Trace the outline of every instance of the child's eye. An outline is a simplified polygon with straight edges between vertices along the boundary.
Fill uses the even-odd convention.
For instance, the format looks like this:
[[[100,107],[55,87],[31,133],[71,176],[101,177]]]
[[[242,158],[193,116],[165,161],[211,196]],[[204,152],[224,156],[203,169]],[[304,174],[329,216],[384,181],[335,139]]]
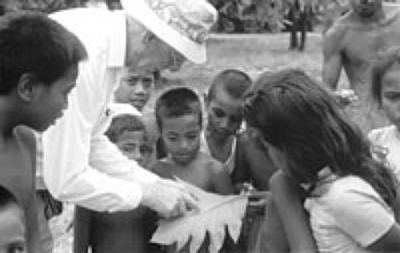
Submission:
[[[149,147],[151,146],[146,145],[142,145],[140,148],[140,152],[143,154],[151,154],[153,152],[153,148]]]
[[[385,94],[385,98],[391,101],[396,101],[400,100],[400,94]]]
[[[233,123],[237,123],[242,121],[242,117],[240,116],[233,116],[232,118],[231,116],[231,120]]]
[[[144,89],[148,89],[151,88],[152,84],[153,86],[154,80],[151,78],[143,78],[142,80],[142,84]]]
[[[189,135],[186,137],[190,140],[194,140],[197,139],[197,135]]]
[[[25,253],[26,251],[25,246],[21,245],[14,245],[10,247],[7,251],[7,253]]]
[[[123,82],[129,86],[133,86],[136,85],[139,80],[139,77],[135,76],[131,76],[126,78],[125,79],[124,77]]]
[[[215,109],[213,111],[215,116],[219,118],[221,118],[225,116],[225,112],[221,110]]]
[[[122,149],[124,152],[133,152],[135,150],[136,146],[134,145],[126,145],[128,146],[123,146]]]
[[[170,142],[174,142],[177,141],[178,138],[176,137],[169,137],[167,138]]]

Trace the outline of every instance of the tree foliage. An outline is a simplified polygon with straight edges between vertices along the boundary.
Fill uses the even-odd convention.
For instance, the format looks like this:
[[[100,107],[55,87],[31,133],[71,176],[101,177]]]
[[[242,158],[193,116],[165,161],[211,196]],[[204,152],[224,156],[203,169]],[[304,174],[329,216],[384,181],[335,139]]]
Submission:
[[[209,0],[216,7],[220,14],[220,18],[216,30],[220,32],[263,32],[267,31],[272,32],[278,32],[284,30],[289,23],[287,16],[290,7],[294,0]],[[315,22],[325,25],[329,25],[335,18],[339,16],[348,9],[348,0],[299,0],[302,5],[307,5],[312,6]]]
[[[71,8],[84,6],[87,0],[1,0],[0,4],[3,8],[4,12],[10,11],[25,10],[35,10],[44,12],[49,13],[59,10]]]

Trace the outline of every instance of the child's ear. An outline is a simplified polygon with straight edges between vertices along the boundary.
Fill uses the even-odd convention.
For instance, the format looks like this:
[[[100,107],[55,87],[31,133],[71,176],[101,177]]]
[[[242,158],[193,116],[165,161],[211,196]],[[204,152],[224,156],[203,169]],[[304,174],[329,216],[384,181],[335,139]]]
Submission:
[[[38,79],[36,75],[32,73],[25,73],[20,76],[18,83],[17,90],[17,94],[19,98],[26,102],[30,102],[34,98],[36,94],[35,95],[38,85]]]

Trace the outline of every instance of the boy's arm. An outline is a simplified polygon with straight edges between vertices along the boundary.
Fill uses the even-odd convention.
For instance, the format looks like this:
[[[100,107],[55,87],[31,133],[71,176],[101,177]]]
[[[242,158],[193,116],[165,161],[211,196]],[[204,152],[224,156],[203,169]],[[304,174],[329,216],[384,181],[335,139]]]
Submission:
[[[303,207],[303,201],[300,195],[300,189],[286,176],[282,172],[278,171],[272,177],[270,183],[271,191],[274,205],[275,205],[284,227],[285,233],[289,242],[291,252],[318,252],[316,244],[314,240],[308,218],[305,210]]]
[[[90,239],[91,227],[92,219],[91,214],[92,210],[91,212],[90,210],[77,206],[75,208],[74,220],[73,231],[73,253],[87,253],[89,248],[91,245]]]
[[[31,170],[32,175],[31,178],[33,187],[27,206],[21,206],[25,212],[27,223],[28,250],[30,252],[36,253],[34,252],[40,253],[45,252],[41,245],[40,238],[39,224],[38,217],[38,210],[36,196],[35,188],[36,162],[36,140],[33,132],[30,128],[23,126],[18,126],[16,129],[16,133],[23,142],[31,160],[32,172]]]
[[[341,45],[345,33],[344,31],[344,27],[339,24],[335,24],[329,28],[323,36],[323,57],[322,78],[325,84],[330,88],[335,91],[337,88],[343,64],[342,59]]]
[[[258,148],[257,145],[250,135],[249,129],[247,130],[239,136],[238,143],[238,161],[242,160],[242,162],[238,163],[237,166],[245,166],[237,169],[240,171],[247,171],[241,174],[247,173],[247,180],[249,180],[257,190],[263,190],[261,191],[269,190],[269,180],[272,175],[276,172],[276,168],[266,153]],[[234,178],[235,182],[239,179],[235,179]],[[237,175],[234,175],[235,178]]]
[[[245,132],[238,135],[237,139],[235,163],[235,167],[230,176],[236,192],[240,192],[242,187],[243,183],[248,182],[250,182],[251,178],[250,180],[249,166],[246,159],[245,148],[242,148],[245,146],[246,142],[244,135],[246,134],[246,130]]]

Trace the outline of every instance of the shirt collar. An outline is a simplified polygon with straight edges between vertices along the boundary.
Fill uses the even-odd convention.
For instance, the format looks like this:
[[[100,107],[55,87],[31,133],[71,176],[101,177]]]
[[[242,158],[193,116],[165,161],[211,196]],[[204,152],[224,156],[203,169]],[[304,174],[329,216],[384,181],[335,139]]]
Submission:
[[[112,16],[113,20],[113,28],[111,29],[109,42],[110,40],[108,55],[108,67],[123,67],[125,64],[127,41],[127,35],[126,14],[122,11],[112,11],[114,12]]]

